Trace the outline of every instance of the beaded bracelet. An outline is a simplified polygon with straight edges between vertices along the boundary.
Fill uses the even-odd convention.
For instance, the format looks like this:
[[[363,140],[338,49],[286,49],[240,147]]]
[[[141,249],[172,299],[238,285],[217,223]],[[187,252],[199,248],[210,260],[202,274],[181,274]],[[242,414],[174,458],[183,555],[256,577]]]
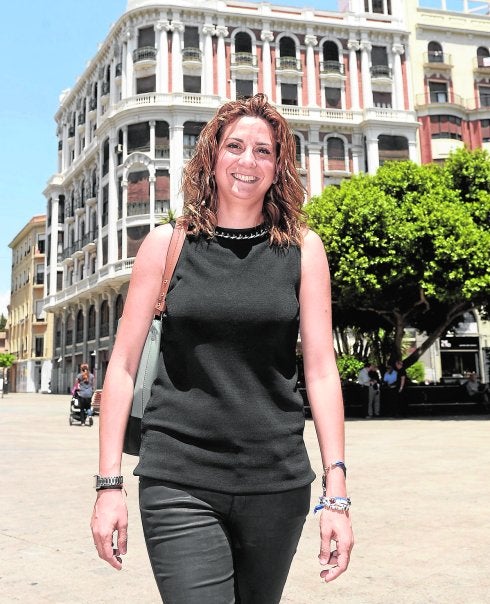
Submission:
[[[321,496],[319,499],[319,504],[316,505],[313,511],[315,513],[322,509],[326,509],[340,511],[348,511],[351,505],[351,501],[350,498],[338,497],[332,497]]]

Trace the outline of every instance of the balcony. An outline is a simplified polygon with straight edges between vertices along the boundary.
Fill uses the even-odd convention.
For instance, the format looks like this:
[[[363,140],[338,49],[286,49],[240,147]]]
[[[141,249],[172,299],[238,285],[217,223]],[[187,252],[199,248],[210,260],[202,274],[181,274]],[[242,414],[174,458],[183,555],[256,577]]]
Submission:
[[[81,242],[82,248],[85,251],[91,251],[95,249],[96,247],[97,231],[86,233],[85,233],[82,238]]]
[[[435,91],[425,94],[416,94],[416,104],[418,107],[432,105],[455,105],[461,108],[466,108],[465,102],[460,96],[454,93],[446,91]]]
[[[68,138],[73,138],[75,135],[75,126],[73,125],[68,127]]]
[[[200,70],[202,63],[202,52],[197,48],[193,48],[189,47],[182,50],[182,63],[183,67],[189,70]]]
[[[110,81],[105,81],[102,83],[101,90],[101,96],[102,98],[107,96],[110,92]]]
[[[77,121],[78,126],[82,126],[85,125],[85,115],[84,113],[80,113],[78,116]]]
[[[391,79],[392,75],[391,68],[387,65],[372,65],[370,70],[372,79]]]
[[[92,97],[89,101],[89,112],[95,112],[97,109],[97,98]]]
[[[301,61],[295,57],[289,56],[279,57],[276,60],[276,70],[280,71],[284,73],[293,73],[297,75],[301,74]]]
[[[432,51],[424,53],[424,67],[433,69],[442,70],[448,70],[452,69],[452,58],[449,54],[442,51]]]
[[[163,145],[161,146],[156,146],[155,151],[155,158],[162,159],[169,159],[170,155],[170,149],[169,145]]]
[[[145,46],[135,49],[133,52],[133,62],[135,70],[144,70],[148,68],[156,66],[156,60],[157,48],[150,46]]]
[[[241,73],[254,73],[258,71],[258,67],[257,58],[254,54],[246,52],[241,52],[232,54],[231,61],[231,69],[236,72]]]

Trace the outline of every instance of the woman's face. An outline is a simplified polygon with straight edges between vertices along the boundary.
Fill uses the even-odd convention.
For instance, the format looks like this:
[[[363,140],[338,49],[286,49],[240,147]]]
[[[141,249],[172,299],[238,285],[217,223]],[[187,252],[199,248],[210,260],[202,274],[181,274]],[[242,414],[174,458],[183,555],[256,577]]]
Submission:
[[[229,124],[225,129],[219,146],[217,159],[215,167],[215,175],[218,192],[218,203],[235,202],[248,202],[252,208],[254,204],[262,204],[265,195],[274,180],[276,169],[276,159],[274,134],[270,125],[260,117],[244,116]]]

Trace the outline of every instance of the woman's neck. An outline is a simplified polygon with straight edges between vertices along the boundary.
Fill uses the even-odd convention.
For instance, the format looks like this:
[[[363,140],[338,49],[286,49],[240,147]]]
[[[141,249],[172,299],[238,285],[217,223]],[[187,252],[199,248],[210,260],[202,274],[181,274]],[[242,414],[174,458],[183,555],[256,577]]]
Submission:
[[[217,224],[222,227],[229,228],[241,229],[253,227],[261,224],[264,220],[262,212],[262,207],[256,210],[252,210],[244,207],[232,208],[220,206],[217,213]]]

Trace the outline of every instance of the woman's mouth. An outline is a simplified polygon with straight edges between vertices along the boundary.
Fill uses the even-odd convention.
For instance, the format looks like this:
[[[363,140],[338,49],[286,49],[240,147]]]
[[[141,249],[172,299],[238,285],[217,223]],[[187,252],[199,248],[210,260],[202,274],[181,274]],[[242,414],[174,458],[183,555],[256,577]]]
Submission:
[[[255,182],[259,180],[257,177],[250,175],[246,175],[237,173],[233,173],[232,176],[237,180],[247,183],[251,183]]]

